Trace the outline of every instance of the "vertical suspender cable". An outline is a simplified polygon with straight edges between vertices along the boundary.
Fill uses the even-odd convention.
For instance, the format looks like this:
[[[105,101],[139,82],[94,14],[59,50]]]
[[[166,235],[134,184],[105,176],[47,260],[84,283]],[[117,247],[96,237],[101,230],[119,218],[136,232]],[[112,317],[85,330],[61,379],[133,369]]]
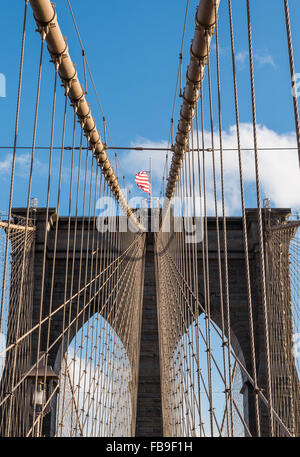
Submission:
[[[273,436],[274,432],[273,419],[272,394],[270,362],[269,335],[269,328],[266,295],[265,261],[264,254],[264,246],[263,229],[261,205],[261,198],[260,183],[259,166],[258,153],[257,134],[256,111],[254,74],[252,39],[251,22],[250,9],[250,2],[247,0],[247,9],[248,31],[249,53],[251,87],[253,126],[254,147],[257,199],[258,224],[259,226],[259,246],[260,262],[261,288],[264,323],[267,374],[267,386],[269,406],[270,435]]]
[[[233,80],[235,105],[236,125],[238,153],[240,184],[240,189],[242,208],[243,234],[245,257],[245,262],[247,286],[248,312],[249,318],[249,331],[250,335],[251,357],[254,385],[254,399],[255,407],[256,429],[257,436],[260,436],[260,416],[258,396],[257,376],[256,357],[254,333],[253,310],[251,288],[250,271],[249,258],[248,243],[247,226],[245,205],[243,171],[241,152],[240,124],[239,113],[239,106],[237,84],[234,38],[233,23],[231,0],[228,0],[229,17],[232,60]]]
[[[2,332],[3,318],[4,307],[5,297],[5,286],[7,273],[8,257],[9,248],[10,230],[12,204],[14,185],[15,166],[16,158],[17,143],[20,111],[23,70],[25,43],[26,26],[27,20],[28,0],[25,3],[22,38],[21,51],[19,74],[18,89],[17,103],[15,124],[14,141],[14,146],[13,151],[11,171],[10,194],[9,200],[8,219],[8,223],[6,241],[4,264],[3,278],[2,285],[2,292],[0,310],[0,332]]]
[[[293,97],[294,110],[295,120],[296,131],[298,151],[299,165],[300,167],[300,129],[299,110],[297,96],[296,83],[296,79],[294,61],[293,49],[292,38],[290,18],[289,9],[289,5],[288,0],[284,0],[285,17],[286,23],[287,36],[288,46],[289,58],[291,77],[292,81]]]

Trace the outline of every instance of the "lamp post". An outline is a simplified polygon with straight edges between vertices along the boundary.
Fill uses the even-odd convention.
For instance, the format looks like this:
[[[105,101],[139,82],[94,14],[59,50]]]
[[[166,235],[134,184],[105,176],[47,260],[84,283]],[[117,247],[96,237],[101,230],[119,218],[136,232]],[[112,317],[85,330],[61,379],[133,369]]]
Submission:
[[[28,394],[29,413],[32,417],[34,422],[35,416],[39,418],[35,427],[33,424],[33,432],[34,436],[40,436],[40,419],[48,414],[51,410],[51,401],[48,401],[53,393],[58,381],[59,377],[54,371],[51,366],[45,365],[45,353],[41,351],[40,355],[41,359],[38,364],[31,368],[26,376],[28,383]]]

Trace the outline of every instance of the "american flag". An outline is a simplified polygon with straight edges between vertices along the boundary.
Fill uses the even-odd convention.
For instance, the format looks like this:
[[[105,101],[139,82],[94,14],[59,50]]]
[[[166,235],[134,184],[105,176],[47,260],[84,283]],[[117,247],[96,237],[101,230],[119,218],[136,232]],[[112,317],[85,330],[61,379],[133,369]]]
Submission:
[[[149,181],[148,174],[146,171],[143,171],[136,174],[135,179],[135,181],[138,187],[150,195],[151,195],[151,185]]]

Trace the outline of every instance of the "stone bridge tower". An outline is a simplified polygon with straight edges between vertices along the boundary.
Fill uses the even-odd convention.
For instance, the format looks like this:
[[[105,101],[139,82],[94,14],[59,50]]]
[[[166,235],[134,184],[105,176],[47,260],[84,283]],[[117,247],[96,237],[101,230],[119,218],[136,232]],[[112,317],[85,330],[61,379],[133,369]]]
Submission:
[[[142,314],[140,360],[137,406],[137,414],[132,423],[132,436],[162,436],[163,432],[158,330],[157,307],[159,280],[157,266],[157,254],[155,250],[155,234],[148,232],[146,236],[146,247],[141,247],[140,276],[136,284],[136,299],[143,302]],[[279,250],[272,252],[272,235],[268,230],[265,217],[265,243],[266,249],[268,292],[268,306],[271,326],[280,330],[280,341],[277,345],[272,333],[271,351],[272,371],[272,383],[277,386],[277,394],[274,393],[274,407],[279,414],[290,410],[287,425],[295,434],[299,425],[299,388],[293,388],[297,375],[294,361],[292,357],[292,337],[293,331],[291,301],[291,293],[289,289],[289,274],[288,261],[289,243],[294,233],[289,232]],[[241,218],[229,217],[227,223],[229,274],[229,286],[231,309],[231,338],[234,352],[242,358],[248,371],[252,373],[247,302],[247,288],[245,266],[245,259]],[[257,220],[256,210],[247,209],[247,229],[248,233],[250,270],[252,286],[258,381],[262,389],[266,389],[266,365],[264,349],[264,339],[259,260]],[[38,323],[40,318],[41,271],[44,248],[45,209],[38,209],[36,215],[36,231],[34,251],[32,314],[32,325]],[[53,305],[53,310],[64,302],[65,286],[65,266],[67,251],[68,218],[59,218]],[[218,268],[215,218],[208,218],[208,231],[211,304],[211,316],[215,323],[220,326],[220,294],[218,282]],[[47,256],[44,301],[44,314],[49,313],[50,293],[56,222],[56,212],[51,208],[47,227],[48,233],[46,251]],[[48,364],[58,371],[57,360],[59,351],[68,349],[55,342],[62,331],[62,311],[58,311],[52,318],[50,335],[42,333],[40,351],[46,348],[46,339],[50,337],[50,343],[54,343],[49,354]],[[255,437],[254,392],[246,381],[243,390],[245,394],[244,405],[251,434]],[[81,264],[81,279],[85,274],[85,263],[79,264],[79,253],[69,251],[69,261],[71,265],[73,253],[75,257],[74,288],[78,288],[79,269]],[[279,225],[286,221],[290,210],[274,209],[271,213],[271,219],[276,220]],[[47,436],[51,435],[51,418],[55,413],[56,409],[44,419],[43,435]],[[269,432],[266,411],[262,408],[262,436],[268,436]],[[31,339],[32,360],[36,360],[37,344],[37,332]],[[81,301],[69,311],[71,321],[85,304]],[[71,221],[70,233],[71,241],[74,237],[75,217]],[[83,319],[87,319],[95,311],[88,307]],[[202,250],[199,244],[198,251],[198,263],[202,265]],[[274,288],[279,284],[280,293],[274,302]],[[14,209],[13,214],[24,215],[25,209]],[[198,267],[199,275],[199,285],[203,284],[202,269]],[[278,357],[278,344],[286,349]],[[79,237],[82,220],[78,219],[77,225]],[[275,270],[274,263],[279,262],[283,268]],[[71,326],[71,337],[79,329]],[[278,390],[284,384],[284,390],[278,397]],[[222,235],[222,223],[220,219],[220,232]],[[125,287],[126,278],[120,287]],[[91,269],[90,260],[86,268]],[[276,306],[277,313],[272,312]],[[109,255],[108,249],[105,255]]]

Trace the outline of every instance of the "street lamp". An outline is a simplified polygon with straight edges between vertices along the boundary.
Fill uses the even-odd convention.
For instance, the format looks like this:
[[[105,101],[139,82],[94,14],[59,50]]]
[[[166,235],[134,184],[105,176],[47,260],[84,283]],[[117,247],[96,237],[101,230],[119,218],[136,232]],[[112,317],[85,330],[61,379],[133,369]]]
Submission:
[[[48,402],[57,384],[59,377],[53,370],[51,366],[45,366],[45,353],[41,351],[40,355],[41,359],[38,364],[31,368],[25,378],[28,380],[28,398],[30,407],[29,412],[33,417],[35,413],[40,415],[38,416],[45,416],[50,412],[51,408],[51,401]]]

